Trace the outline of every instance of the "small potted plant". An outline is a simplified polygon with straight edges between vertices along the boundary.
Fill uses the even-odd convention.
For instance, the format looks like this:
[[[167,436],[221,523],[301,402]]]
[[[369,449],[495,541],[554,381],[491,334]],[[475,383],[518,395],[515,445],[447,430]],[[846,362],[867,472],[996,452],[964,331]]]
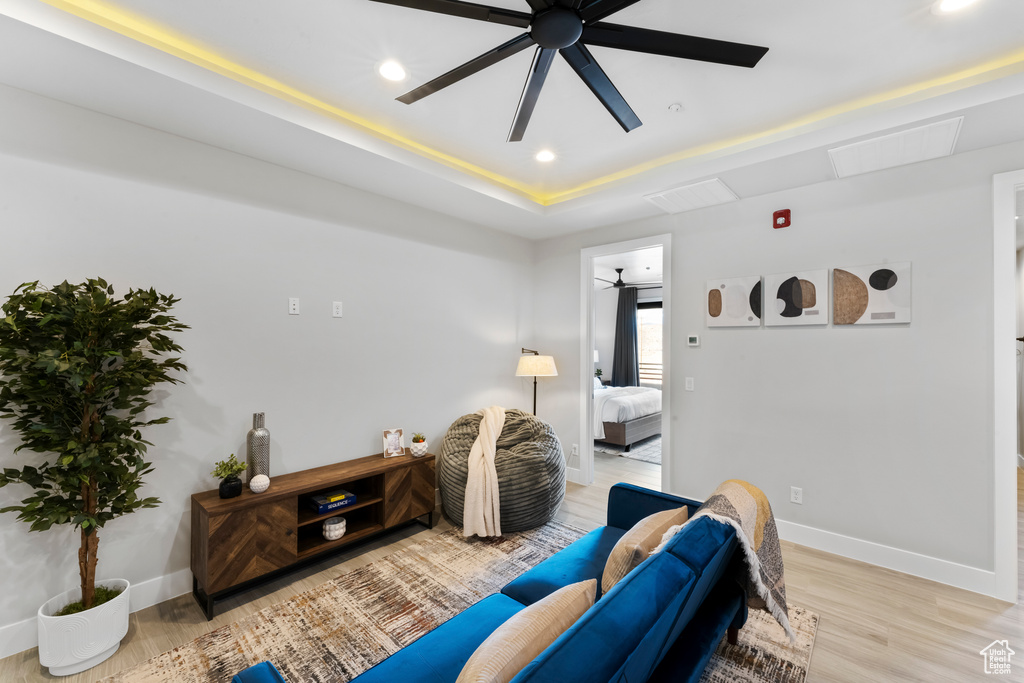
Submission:
[[[247,464],[242,462],[238,462],[234,454],[231,454],[229,458],[215,463],[215,467],[211,474],[216,477],[222,480],[219,486],[219,494],[221,499],[232,498],[241,494],[242,490],[242,482],[238,475],[246,470]]]
[[[595,371],[595,377],[600,378],[601,378],[603,373],[601,369],[602,368],[596,368]]]
[[[420,457],[426,454],[428,446],[425,436],[421,433],[416,433],[412,436],[411,449],[411,456]]]

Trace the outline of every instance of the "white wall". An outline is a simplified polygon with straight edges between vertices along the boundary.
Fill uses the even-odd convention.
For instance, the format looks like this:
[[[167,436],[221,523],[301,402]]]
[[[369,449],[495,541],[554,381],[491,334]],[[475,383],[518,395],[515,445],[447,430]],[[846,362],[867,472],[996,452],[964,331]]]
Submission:
[[[265,411],[271,436],[271,476],[380,452],[382,428],[397,427],[424,432],[435,448],[453,419],[490,404],[529,408],[532,386],[513,374],[520,346],[532,347],[532,246],[527,241],[8,88],[0,88],[0,224],[3,230],[0,293],[9,294],[20,283],[37,279],[48,285],[102,275],[122,293],[129,287],[150,287],[182,298],[174,313],[192,328],[178,336],[189,369],[183,385],[159,388],[153,415],[171,415],[173,422],[147,431],[154,470],[142,495],[157,495],[164,504],[109,523],[100,533],[98,577],[124,576],[133,582],[133,608],[189,591],[189,497],[218,484],[209,474],[214,461],[245,452],[245,437],[254,411]],[[11,514],[0,516],[0,591],[5,596],[0,617],[0,657],[34,646],[35,611],[47,598],[77,585],[77,537],[68,529],[33,534]],[[0,424],[0,464],[22,463],[11,431]],[[27,496],[28,489],[12,485],[0,490],[0,507]],[[300,297],[302,315],[286,315],[287,298]],[[344,303],[344,318],[331,318],[331,302]]]
[[[805,542],[905,562],[900,568],[944,578],[993,570],[992,497],[993,486],[992,369],[992,174],[1020,167],[1024,142],[899,169],[815,185],[711,208],[546,241],[540,245],[536,276],[539,292],[565,291],[579,283],[579,249],[668,232],[673,233],[673,338],[671,490],[702,499],[726,478],[745,478],[766,491],[784,532]],[[908,326],[840,328],[705,329],[702,295],[707,278],[879,263],[889,260],[913,262],[913,322]],[[536,297],[538,343],[570,359],[579,354],[579,303],[560,297]],[[550,416],[564,442],[579,440],[579,404],[573,395],[579,379],[570,360],[549,393],[558,395],[559,412]],[[771,212],[791,207],[795,225],[783,231],[771,229]],[[789,486],[803,487],[804,505],[789,504]],[[693,332],[703,335],[700,348],[687,347],[684,338]],[[683,376],[695,377],[696,392],[683,392]]]
[[[601,380],[611,380],[614,361],[614,353],[618,298],[618,289],[602,289],[595,291],[594,302],[595,314],[594,318],[595,334],[595,346],[599,353],[600,361],[595,365],[603,370]]]

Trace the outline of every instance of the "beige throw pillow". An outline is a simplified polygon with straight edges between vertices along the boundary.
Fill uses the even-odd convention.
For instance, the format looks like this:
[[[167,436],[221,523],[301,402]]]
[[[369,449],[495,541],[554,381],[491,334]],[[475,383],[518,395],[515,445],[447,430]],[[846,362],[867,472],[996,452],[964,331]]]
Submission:
[[[572,625],[594,604],[596,593],[596,579],[591,579],[561,588],[512,616],[488,637],[476,650],[467,662],[455,683],[507,683]]]
[[[678,508],[653,514],[639,521],[621,537],[612,550],[606,563],[602,578],[602,593],[606,593],[632,570],[646,559],[661,541],[663,535],[670,527],[683,524],[687,519],[687,507]]]

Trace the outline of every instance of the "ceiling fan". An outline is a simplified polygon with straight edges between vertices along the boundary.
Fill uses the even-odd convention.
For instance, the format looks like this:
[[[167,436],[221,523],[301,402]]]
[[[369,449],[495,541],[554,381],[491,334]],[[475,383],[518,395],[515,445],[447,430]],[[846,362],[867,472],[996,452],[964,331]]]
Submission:
[[[595,280],[599,280],[603,282],[609,283],[609,287],[603,289],[621,288],[626,287],[634,287],[638,289],[654,289],[662,287],[662,283],[653,281],[643,282],[632,282],[628,283],[623,281],[622,276],[623,268],[615,268],[618,278],[615,282],[610,281],[603,278],[595,277]]]
[[[521,141],[531,117],[556,51],[564,58],[626,132],[639,127],[642,123],[595,60],[585,45],[593,45],[750,68],[756,65],[769,48],[601,22],[604,18],[639,0],[527,0],[532,11],[528,13],[456,0],[372,0],[377,2],[528,29],[528,31],[397,98],[400,102],[411,104],[529,47],[536,46],[532,63],[508,137],[507,142]]]

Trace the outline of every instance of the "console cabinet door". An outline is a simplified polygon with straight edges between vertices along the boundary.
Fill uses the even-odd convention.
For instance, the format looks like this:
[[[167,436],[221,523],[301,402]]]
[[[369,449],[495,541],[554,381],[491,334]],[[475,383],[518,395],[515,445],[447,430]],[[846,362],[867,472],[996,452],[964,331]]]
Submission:
[[[295,529],[297,514],[297,499],[293,497],[268,504],[254,506],[210,518],[207,541],[209,585],[204,587],[207,593],[214,593],[287,566],[297,561],[297,535]]]
[[[434,459],[429,461],[414,463],[409,466],[386,472],[385,477],[385,527],[391,527],[431,512],[435,506],[435,496],[436,480]]]

